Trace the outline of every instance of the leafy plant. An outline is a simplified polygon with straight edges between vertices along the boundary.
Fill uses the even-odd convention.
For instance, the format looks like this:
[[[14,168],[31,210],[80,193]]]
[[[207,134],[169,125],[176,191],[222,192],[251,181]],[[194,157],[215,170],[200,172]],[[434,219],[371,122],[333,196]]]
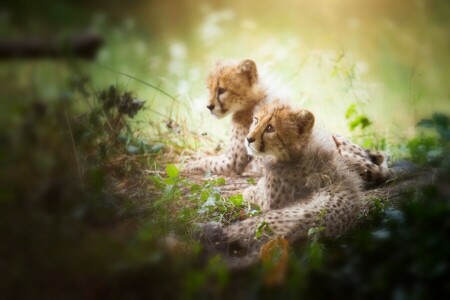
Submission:
[[[166,166],[166,178],[157,175],[149,176],[155,187],[162,192],[160,199],[155,202],[156,204],[168,202],[176,202],[178,207],[182,207],[181,212],[177,212],[176,217],[183,222],[190,222],[197,221],[206,222],[215,221],[228,223],[254,215],[259,214],[259,209],[251,206],[245,202],[241,194],[238,194],[227,197],[222,196],[220,187],[226,184],[225,179],[220,177],[215,179],[205,180],[200,184],[190,181],[186,178],[179,176],[179,171],[175,165],[171,164]]]
[[[268,222],[264,221],[260,222],[262,223],[259,223],[255,231],[255,237],[256,239],[260,239],[263,235],[270,236],[273,234],[273,231]]]
[[[102,159],[122,153],[126,153],[134,155],[143,154],[157,154],[164,148],[164,144],[159,143],[151,144],[137,136],[136,130],[131,127],[129,119],[134,117],[138,112],[144,108],[145,102],[134,97],[131,92],[121,92],[118,87],[112,85],[105,89],[97,93],[89,93],[89,80],[85,77],[79,76],[73,78],[72,85],[78,92],[82,94],[89,108],[88,112],[84,112],[75,118],[76,126],[74,133],[77,139],[80,137],[81,145],[86,152],[97,155]]]
[[[347,120],[349,128],[352,131],[356,130],[358,127],[362,130],[371,125],[372,123],[368,118],[367,116],[359,112],[355,104],[351,104],[348,108],[345,114],[345,117]]]
[[[450,119],[447,115],[440,113],[434,113],[431,118],[420,120],[417,124],[418,128],[423,129],[419,136],[408,141],[407,146],[412,160],[420,164],[427,164],[435,166],[442,164],[446,165],[449,161],[450,147]],[[433,129],[433,132],[428,131]]]
[[[423,119],[418,122],[416,126],[423,128],[430,128],[435,129],[442,143],[445,143],[450,141],[450,117],[442,113],[434,113],[431,119]]]

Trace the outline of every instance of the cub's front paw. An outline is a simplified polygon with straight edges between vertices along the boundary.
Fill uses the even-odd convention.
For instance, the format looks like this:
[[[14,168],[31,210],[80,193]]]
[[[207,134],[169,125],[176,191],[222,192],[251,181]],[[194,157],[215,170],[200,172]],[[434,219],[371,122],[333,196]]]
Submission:
[[[228,242],[226,235],[221,224],[217,222],[210,222],[208,223],[199,225],[200,229],[200,240],[205,246],[208,251],[213,252],[222,251],[226,249]]]

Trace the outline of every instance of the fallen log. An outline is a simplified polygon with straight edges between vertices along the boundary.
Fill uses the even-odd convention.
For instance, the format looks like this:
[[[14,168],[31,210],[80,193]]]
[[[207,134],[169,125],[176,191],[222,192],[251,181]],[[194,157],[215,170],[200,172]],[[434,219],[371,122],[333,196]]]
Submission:
[[[83,32],[85,33],[74,34],[69,36],[59,37],[32,37],[10,38],[0,38],[0,60],[21,59],[36,59],[49,58],[54,59],[72,57],[90,60],[94,59],[98,51],[103,44],[103,40],[101,36],[92,32]]]
[[[424,186],[435,184],[440,186],[441,177],[438,169],[420,168],[407,161],[397,161],[391,168],[394,174],[392,178],[386,182],[377,186],[367,187],[363,190],[364,196],[362,211],[363,216],[369,214],[374,205],[376,199],[385,203],[389,203],[395,205],[398,201],[409,198],[404,196],[412,195],[421,191]],[[224,176],[226,183],[220,186],[221,194],[226,197],[233,195],[242,193],[249,185],[248,178],[258,178],[256,174],[246,173],[242,175]],[[181,175],[189,179],[193,182],[200,184],[205,180],[204,176],[197,174],[193,174],[186,172],[181,172]],[[216,178],[219,176],[213,175],[210,179]]]

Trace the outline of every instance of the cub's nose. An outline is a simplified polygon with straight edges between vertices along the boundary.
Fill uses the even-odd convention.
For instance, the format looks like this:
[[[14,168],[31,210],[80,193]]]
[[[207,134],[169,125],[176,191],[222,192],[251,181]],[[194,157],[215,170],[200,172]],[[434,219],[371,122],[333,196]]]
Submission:
[[[207,107],[211,112],[215,107],[215,105],[213,104],[209,105]]]
[[[251,137],[247,137],[247,140],[249,144],[253,143],[255,140],[255,139]]]

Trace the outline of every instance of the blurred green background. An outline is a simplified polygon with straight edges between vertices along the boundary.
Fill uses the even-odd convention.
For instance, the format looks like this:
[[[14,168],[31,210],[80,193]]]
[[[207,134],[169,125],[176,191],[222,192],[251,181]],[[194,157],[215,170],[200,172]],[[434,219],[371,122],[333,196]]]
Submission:
[[[0,31],[4,37],[26,35],[66,34],[76,31],[91,29],[100,33],[107,40],[94,63],[78,65],[89,74],[96,88],[115,82],[120,86],[136,92],[143,99],[149,102],[147,106],[170,118],[186,118],[194,130],[223,137],[227,127],[224,123],[211,117],[205,107],[207,92],[204,82],[207,74],[217,59],[252,58],[273,80],[273,85],[289,94],[293,102],[313,110],[327,127],[343,134],[349,134],[345,113],[352,103],[373,122],[371,130],[392,138],[410,135],[413,126],[419,119],[436,111],[450,112],[449,86],[450,8],[446,1],[387,1],[359,1],[355,0],[299,1],[179,1],[44,1],[32,2],[16,1],[0,15]],[[9,82],[17,88],[33,87],[33,92],[46,98],[57,98],[71,73],[66,63],[34,61],[2,64],[1,71],[7,87]],[[123,72],[159,87],[179,100],[184,105],[174,104],[169,98],[149,87],[117,72]],[[140,121],[157,120],[160,116],[149,111],[139,116]]]
[[[371,1],[343,0],[308,1],[304,0],[215,1],[171,0],[159,1],[51,0],[31,1],[4,1],[0,6],[0,39],[66,36],[79,32],[96,31],[106,41],[93,62],[69,57],[62,59],[0,60],[0,256],[6,259],[0,265],[0,293],[8,298],[138,298],[143,295],[153,298],[257,298],[268,293],[276,297],[351,298],[431,299],[450,291],[449,197],[450,159],[450,2],[443,0],[376,0]],[[216,147],[218,140],[225,140],[230,119],[216,120],[205,107],[208,93],[205,83],[206,76],[216,60],[251,58],[279,91],[288,94],[293,103],[311,109],[328,130],[349,136],[365,146],[391,152],[393,160],[406,156],[420,167],[433,168],[433,184],[411,190],[398,205],[385,199],[373,199],[376,210],[356,231],[337,241],[311,240],[299,247],[292,247],[288,276],[282,287],[269,288],[264,285],[264,272],[258,267],[240,275],[229,274],[218,259],[206,260],[192,236],[193,223],[218,211],[222,214],[242,212],[243,208],[222,197],[220,204],[205,209],[204,197],[216,196],[225,179],[206,180],[199,185],[180,175],[174,164],[189,151]],[[175,234],[187,252],[163,244]],[[140,107],[133,107],[134,99],[146,101],[143,109],[132,119]],[[126,103],[125,112],[117,107]],[[188,190],[188,201],[181,196]],[[174,124],[181,127],[180,135]]]

